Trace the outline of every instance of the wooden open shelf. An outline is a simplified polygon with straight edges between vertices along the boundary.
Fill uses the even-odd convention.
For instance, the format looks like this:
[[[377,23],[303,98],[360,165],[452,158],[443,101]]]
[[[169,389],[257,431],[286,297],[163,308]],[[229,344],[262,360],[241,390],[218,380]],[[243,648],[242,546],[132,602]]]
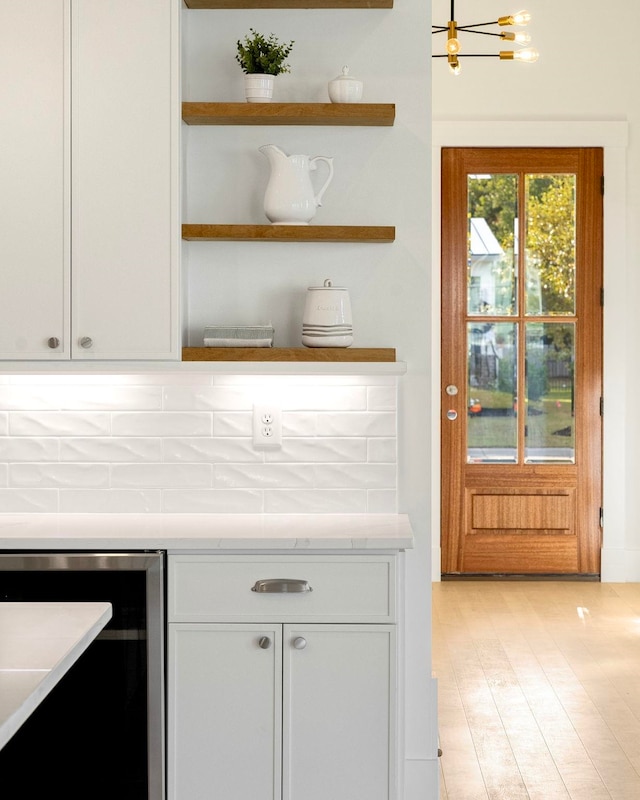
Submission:
[[[270,348],[266,347],[260,348],[226,347],[222,348],[208,347],[187,347],[182,349],[182,361],[229,361],[294,362],[396,362],[396,352],[394,348]]]
[[[266,241],[293,242],[346,242],[369,243],[392,243],[395,239],[395,226],[350,226],[288,225],[218,224],[182,224],[182,238],[191,241]]]
[[[191,9],[271,9],[275,8],[292,9],[331,8],[337,9],[344,8],[360,8],[369,9],[393,7],[393,0],[185,0],[186,6]]]
[[[395,118],[395,104],[361,103],[261,103],[233,102],[183,102],[182,107],[182,120],[189,125],[297,125],[320,126],[393,126]]]

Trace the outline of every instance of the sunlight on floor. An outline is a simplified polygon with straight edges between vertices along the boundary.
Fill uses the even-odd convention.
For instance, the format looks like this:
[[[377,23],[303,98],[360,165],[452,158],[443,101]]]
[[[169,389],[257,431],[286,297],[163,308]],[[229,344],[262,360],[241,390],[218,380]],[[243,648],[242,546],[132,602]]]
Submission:
[[[640,611],[640,584],[610,584],[570,582],[448,581],[433,586],[433,661],[439,689],[439,729],[442,750],[440,800],[640,800],[640,639],[637,628]]]

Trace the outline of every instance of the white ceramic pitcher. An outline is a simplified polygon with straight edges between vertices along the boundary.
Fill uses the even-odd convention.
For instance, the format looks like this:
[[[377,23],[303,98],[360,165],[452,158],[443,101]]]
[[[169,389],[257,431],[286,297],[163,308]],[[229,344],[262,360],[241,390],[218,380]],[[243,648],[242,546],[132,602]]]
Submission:
[[[273,224],[300,225],[307,225],[314,216],[318,207],[322,205],[322,198],[333,177],[333,158],[321,156],[312,157],[305,155],[288,155],[275,145],[269,144],[258,148],[269,160],[271,171],[264,199],[264,208],[266,216]],[[310,174],[316,170],[318,161],[326,162],[329,170],[328,176],[319,191],[315,193]]]

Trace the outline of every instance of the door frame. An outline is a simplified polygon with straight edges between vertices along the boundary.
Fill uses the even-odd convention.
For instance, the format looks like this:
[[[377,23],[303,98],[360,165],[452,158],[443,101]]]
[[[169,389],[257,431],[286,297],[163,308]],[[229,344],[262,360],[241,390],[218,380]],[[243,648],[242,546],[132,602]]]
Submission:
[[[433,365],[431,390],[432,414],[432,478],[431,482],[432,580],[440,581],[440,414],[441,390],[440,341],[440,300],[441,148],[449,147],[602,147],[604,151],[605,192],[604,197],[604,262],[603,266],[605,295],[603,333],[603,391],[605,402],[603,425],[603,504],[605,520],[601,558],[601,581],[625,581],[628,568],[625,547],[625,508],[626,500],[624,464],[627,407],[624,377],[626,362],[625,318],[620,311],[625,308],[626,240],[626,151],[629,125],[625,122],[520,122],[486,121],[444,122],[434,121],[432,132],[433,149],[431,310],[432,314],[431,356]]]

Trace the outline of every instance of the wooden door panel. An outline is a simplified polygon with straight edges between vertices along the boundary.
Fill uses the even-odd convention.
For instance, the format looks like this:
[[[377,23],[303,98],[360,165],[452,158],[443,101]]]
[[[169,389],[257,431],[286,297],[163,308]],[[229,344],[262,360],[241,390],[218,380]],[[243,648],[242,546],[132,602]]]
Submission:
[[[555,494],[542,493],[538,494],[521,494],[514,492],[482,492],[472,491],[467,494],[470,507],[470,533],[490,529],[515,532],[535,531],[539,533],[563,531],[573,530],[574,508],[572,493],[565,491]]]
[[[550,574],[578,573],[577,539],[575,535],[554,534],[548,535],[530,534],[526,536],[509,534],[501,535],[494,533],[465,537],[463,563],[459,571],[463,573]]]

